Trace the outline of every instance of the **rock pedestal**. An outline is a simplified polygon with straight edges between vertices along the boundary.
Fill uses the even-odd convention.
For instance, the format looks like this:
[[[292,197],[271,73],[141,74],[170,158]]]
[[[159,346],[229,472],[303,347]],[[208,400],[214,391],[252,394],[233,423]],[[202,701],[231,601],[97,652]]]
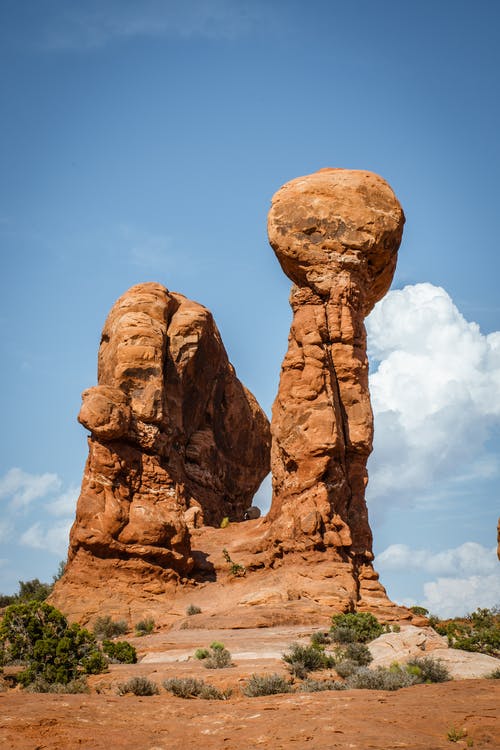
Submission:
[[[288,350],[284,360],[271,422],[272,446],[273,500],[269,515],[270,535],[278,555],[310,550],[330,550],[331,559],[352,563],[353,573],[360,586],[375,590],[380,586],[372,569],[372,539],[365,500],[367,479],[366,462],[372,449],[373,421],[368,385],[368,367],[364,318],[388,290],[393,276],[404,223],[403,212],[389,185],[377,175],[362,171],[327,169],[290,181],[274,195],[268,219],[269,240],[284,271],[294,283],[290,297],[293,314]]]

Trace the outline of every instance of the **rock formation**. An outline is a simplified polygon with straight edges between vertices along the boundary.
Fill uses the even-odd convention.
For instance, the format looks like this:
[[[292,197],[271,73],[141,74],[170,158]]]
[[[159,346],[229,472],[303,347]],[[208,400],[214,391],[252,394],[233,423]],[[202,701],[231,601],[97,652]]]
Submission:
[[[281,554],[301,550],[332,550],[339,561],[352,561],[356,577],[367,578],[376,586],[370,564],[372,558],[372,539],[365,500],[367,479],[366,462],[372,449],[373,423],[368,386],[368,367],[364,318],[388,290],[393,276],[404,223],[403,212],[391,189],[383,179],[369,172],[334,169],[324,169],[314,174],[292,180],[275,193],[269,214],[268,229],[270,242],[284,271],[294,283],[290,298],[293,314],[288,350],[283,363],[278,394],[274,404],[271,427],[272,442],[273,501],[269,516],[272,537]]]
[[[269,471],[270,434],[268,420],[250,392],[237,379],[209,310],[155,283],[144,283],[131,288],[115,303],[104,326],[99,352],[98,385],[83,392],[79,420],[90,432],[88,458],[70,540],[68,570],[56,592],[58,599],[64,599],[64,587],[81,572],[82,580],[92,567],[94,577],[100,578],[105,568],[113,579],[123,566],[141,581],[170,580],[177,575],[186,575],[193,566],[189,527],[220,524],[223,517],[241,521],[261,481]],[[107,564],[95,573],[98,561],[114,561],[114,569]]]
[[[71,619],[87,622],[103,612],[133,621],[146,615],[165,625],[177,623],[194,597],[203,614],[195,614],[196,627],[253,627],[283,623],[329,624],[332,612],[368,608],[385,621],[411,619],[412,614],[390,602],[372,566],[372,540],[364,494],[367,481],[366,462],[372,448],[373,427],[369,393],[364,317],[387,291],[392,280],[404,221],[403,212],[388,183],[370,172],[328,169],[289,182],[275,194],[269,216],[269,239],[283,269],[293,282],[291,303],[294,315],[272,418],[273,501],[269,515],[262,519],[250,502],[268,469],[271,438],[268,421],[255,400],[235,376],[210,313],[203,307],[152,282],[131,288],[114,306],[104,327],[99,356],[99,385],[84,392],[79,421],[90,430],[89,456],[71,536],[68,568],[51,597]],[[232,523],[219,525],[226,515]]]

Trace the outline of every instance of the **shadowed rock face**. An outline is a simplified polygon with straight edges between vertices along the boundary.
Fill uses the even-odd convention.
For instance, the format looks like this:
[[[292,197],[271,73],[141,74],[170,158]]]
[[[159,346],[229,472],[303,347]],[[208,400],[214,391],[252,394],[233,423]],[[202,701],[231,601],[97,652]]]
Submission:
[[[69,565],[82,550],[100,558],[132,559],[186,574],[192,566],[189,527],[219,524],[223,517],[241,521],[262,479],[269,472],[269,422],[255,400],[236,377],[209,310],[152,282],[131,287],[114,305],[104,327],[99,352],[98,385],[83,392],[79,421],[90,431],[89,454],[70,540]]]
[[[269,517],[272,538],[282,551],[333,548],[343,560],[351,559],[357,567],[372,561],[372,539],[364,496],[367,480],[366,461],[372,449],[373,421],[368,388],[368,367],[364,318],[388,290],[393,276],[404,223],[403,212],[391,189],[383,179],[369,172],[331,169],[324,169],[314,174],[293,180],[281,188],[273,198],[268,221],[269,239],[282,268],[294,283],[290,298],[293,314],[288,350],[283,362],[278,394],[273,407],[272,438],[273,501]]]

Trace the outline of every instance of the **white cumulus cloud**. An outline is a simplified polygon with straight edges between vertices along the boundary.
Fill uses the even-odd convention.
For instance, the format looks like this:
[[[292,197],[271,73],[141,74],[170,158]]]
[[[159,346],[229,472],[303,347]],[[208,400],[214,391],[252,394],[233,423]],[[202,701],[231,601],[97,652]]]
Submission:
[[[422,570],[440,576],[455,576],[462,573],[470,575],[486,575],[497,572],[500,578],[500,567],[496,553],[496,548],[489,549],[480,544],[473,542],[467,542],[457,547],[433,553],[425,549],[411,549],[407,544],[392,544],[376,557],[377,568],[384,571],[394,570],[399,571],[411,571]]]
[[[74,516],[77,501],[79,493],[79,488],[73,485],[56,497],[45,506],[51,515],[58,516]]]
[[[31,526],[21,535],[20,540],[22,545],[36,549],[45,550],[57,555],[64,556],[67,552],[69,533],[71,525],[71,520],[64,520],[48,526],[47,526],[38,521]]]
[[[377,504],[417,502],[430,498],[438,483],[456,483],[463,479],[492,477],[499,472],[499,458],[487,448],[487,440],[500,424],[500,332],[483,335],[476,323],[466,321],[445,290],[429,283],[421,283],[390,292],[374,309],[367,319],[369,350],[373,371],[370,377],[370,388],[375,421],[374,451],[369,465],[370,477],[368,498]]]
[[[500,604],[500,575],[496,574],[485,576],[476,575],[463,578],[439,578],[435,581],[424,583],[424,600],[420,603],[432,613],[444,618],[464,615],[473,611],[479,607],[490,608]]]
[[[27,473],[18,468],[11,468],[4,476],[0,478],[0,499],[8,498],[11,509],[19,509],[27,506],[33,501],[46,496],[51,493],[60,489],[62,483],[57,474],[47,473],[37,475]]]

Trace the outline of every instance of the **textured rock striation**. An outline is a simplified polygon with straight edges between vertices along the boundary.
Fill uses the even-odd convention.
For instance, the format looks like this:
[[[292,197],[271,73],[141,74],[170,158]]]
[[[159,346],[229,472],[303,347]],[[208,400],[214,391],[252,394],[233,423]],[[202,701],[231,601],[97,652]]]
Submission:
[[[365,500],[367,477],[366,463],[372,448],[373,420],[368,387],[368,367],[364,318],[388,290],[393,276],[404,223],[403,210],[386,181],[369,172],[325,168],[316,173],[290,181],[274,195],[268,219],[269,239],[282,268],[294,283],[290,297],[293,319],[271,422],[272,444],[273,500],[268,519],[271,524],[270,535],[279,554],[304,550],[330,550],[334,560],[351,562],[357,581],[374,590],[381,587],[372,568],[372,539]]]
[[[120,570],[157,591],[156,582],[188,574],[193,566],[190,528],[206,525],[219,525],[223,517],[242,520],[262,479],[269,471],[270,434],[268,420],[250,392],[240,383],[228,358],[212,316],[206,308],[153,282],[133,286],[115,303],[104,326],[99,352],[98,385],[83,392],[79,421],[90,431],[89,452],[70,540],[68,570],[56,590],[56,598],[64,601],[64,590],[71,581],[89,579],[97,586],[107,570],[111,579],[119,577]],[[99,561],[113,561],[114,567],[95,565]]]

